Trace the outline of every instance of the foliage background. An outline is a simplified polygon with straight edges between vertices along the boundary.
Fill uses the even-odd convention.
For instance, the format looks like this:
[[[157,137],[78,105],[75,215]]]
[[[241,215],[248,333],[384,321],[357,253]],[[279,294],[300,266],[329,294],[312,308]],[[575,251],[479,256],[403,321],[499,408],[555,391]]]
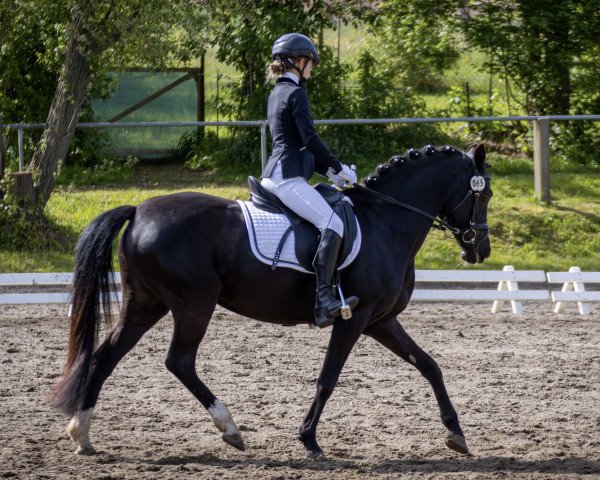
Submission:
[[[369,2],[332,0],[327,2],[202,0],[177,0],[166,7],[163,1],[133,2],[113,0],[90,14],[90,23],[104,39],[119,31],[120,41],[110,43],[93,60],[94,76],[80,120],[106,120],[98,106],[115,92],[125,68],[134,67],[198,66],[198,55],[207,52],[207,72],[215,68],[225,76],[217,103],[213,83],[207,82],[209,115],[217,113],[221,119],[241,120],[266,118],[265,106],[270,87],[263,80],[273,38],[290,31],[301,31],[315,39],[324,58],[309,86],[314,118],[359,118],[445,115],[594,113],[600,106],[600,77],[596,60],[600,49],[600,11],[595,0],[569,0],[556,4],[539,0],[499,0],[494,2],[406,0],[386,0],[373,7]],[[0,64],[0,117],[4,123],[44,122],[59,74],[68,33],[69,13],[76,0],[0,0]],[[432,142],[483,139],[512,147],[515,152],[532,153],[529,125],[484,123],[456,132],[445,126],[389,127],[323,127],[323,135],[344,161],[355,163],[367,157],[388,155],[427,136]],[[211,129],[201,143],[183,140],[178,151],[194,168],[216,168],[224,158],[233,158],[235,164],[247,164],[255,158],[259,137],[256,129],[221,129],[219,142]],[[598,122],[574,122],[554,125],[553,154],[567,161],[598,167],[600,160],[584,153],[600,146]],[[103,166],[110,154],[111,135],[90,129],[78,129],[66,163]],[[8,132],[10,168],[14,170],[16,161],[15,132]],[[351,46],[351,51],[338,54],[337,29],[344,29],[343,43]],[[37,134],[27,135],[28,156],[36,148]],[[183,106],[173,111],[169,120],[178,120]],[[112,10],[109,25],[98,24]],[[153,133],[138,141],[152,142]],[[466,72],[465,58],[472,60]]]

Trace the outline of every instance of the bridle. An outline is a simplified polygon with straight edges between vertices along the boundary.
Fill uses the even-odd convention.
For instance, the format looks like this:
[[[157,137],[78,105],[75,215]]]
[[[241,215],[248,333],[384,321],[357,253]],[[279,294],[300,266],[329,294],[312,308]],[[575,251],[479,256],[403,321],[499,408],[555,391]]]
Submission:
[[[464,243],[469,244],[475,244],[477,237],[477,231],[482,231],[483,233],[477,242],[477,244],[489,237],[489,223],[478,223],[477,220],[484,202],[484,197],[481,192],[470,189],[458,205],[451,210],[452,212],[460,208],[465,201],[470,197],[473,196],[473,203],[470,217],[469,226],[470,227],[464,230],[460,230],[454,227],[458,232],[452,231],[455,235],[460,235]],[[478,175],[486,181],[490,178],[489,175]],[[447,218],[446,216],[442,219],[447,223]]]
[[[356,189],[367,193],[388,203],[394,204],[415,212],[433,221],[432,227],[441,231],[449,231],[456,236],[460,236],[463,242],[475,246],[489,237],[489,224],[485,223],[478,223],[477,219],[484,205],[485,197],[482,193],[491,176],[479,171],[471,158],[473,165],[473,176],[470,183],[470,188],[458,205],[449,211],[454,212],[459,208],[472,196],[474,198],[470,216],[469,227],[465,229],[461,229],[451,224],[446,215],[443,217],[437,217],[418,208],[358,184],[351,186]],[[483,233],[477,241],[477,231],[482,231]]]

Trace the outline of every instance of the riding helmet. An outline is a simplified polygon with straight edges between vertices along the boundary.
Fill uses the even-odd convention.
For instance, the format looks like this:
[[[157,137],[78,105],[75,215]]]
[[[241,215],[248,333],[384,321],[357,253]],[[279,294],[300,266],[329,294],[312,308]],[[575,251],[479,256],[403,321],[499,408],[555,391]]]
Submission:
[[[313,64],[316,65],[320,62],[320,58],[318,54],[317,49],[313,42],[307,36],[297,33],[289,33],[281,36],[274,43],[272,49],[272,58],[277,59],[283,57],[293,58],[300,57],[307,57],[313,60]]]

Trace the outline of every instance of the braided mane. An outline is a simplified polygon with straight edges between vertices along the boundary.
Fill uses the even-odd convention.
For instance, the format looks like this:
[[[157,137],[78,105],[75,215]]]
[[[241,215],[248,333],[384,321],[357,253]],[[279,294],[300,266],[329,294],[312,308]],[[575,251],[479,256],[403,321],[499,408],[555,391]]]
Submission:
[[[392,156],[389,161],[378,165],[375,171],[369,174],[364,180],[364,185],[370,188],[372,188],[381,183],[382,179],[396,168],[423,158],[431,158],[443,155],[450,157],[462,153],[457,149],[448,145],[438,148],[431,145],[427,145],[420,150],[412,148],[408,149],[405,154]]]

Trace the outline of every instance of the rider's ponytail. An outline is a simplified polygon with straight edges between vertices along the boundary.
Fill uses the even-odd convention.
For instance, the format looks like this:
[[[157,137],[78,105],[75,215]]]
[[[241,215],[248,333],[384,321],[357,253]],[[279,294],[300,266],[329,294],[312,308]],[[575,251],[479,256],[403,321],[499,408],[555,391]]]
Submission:
[[[266,79],[267,83],[275,83],[283,74],[286,70],[286,64],[281,60],[277,59],[272,61],[267,67]]]

